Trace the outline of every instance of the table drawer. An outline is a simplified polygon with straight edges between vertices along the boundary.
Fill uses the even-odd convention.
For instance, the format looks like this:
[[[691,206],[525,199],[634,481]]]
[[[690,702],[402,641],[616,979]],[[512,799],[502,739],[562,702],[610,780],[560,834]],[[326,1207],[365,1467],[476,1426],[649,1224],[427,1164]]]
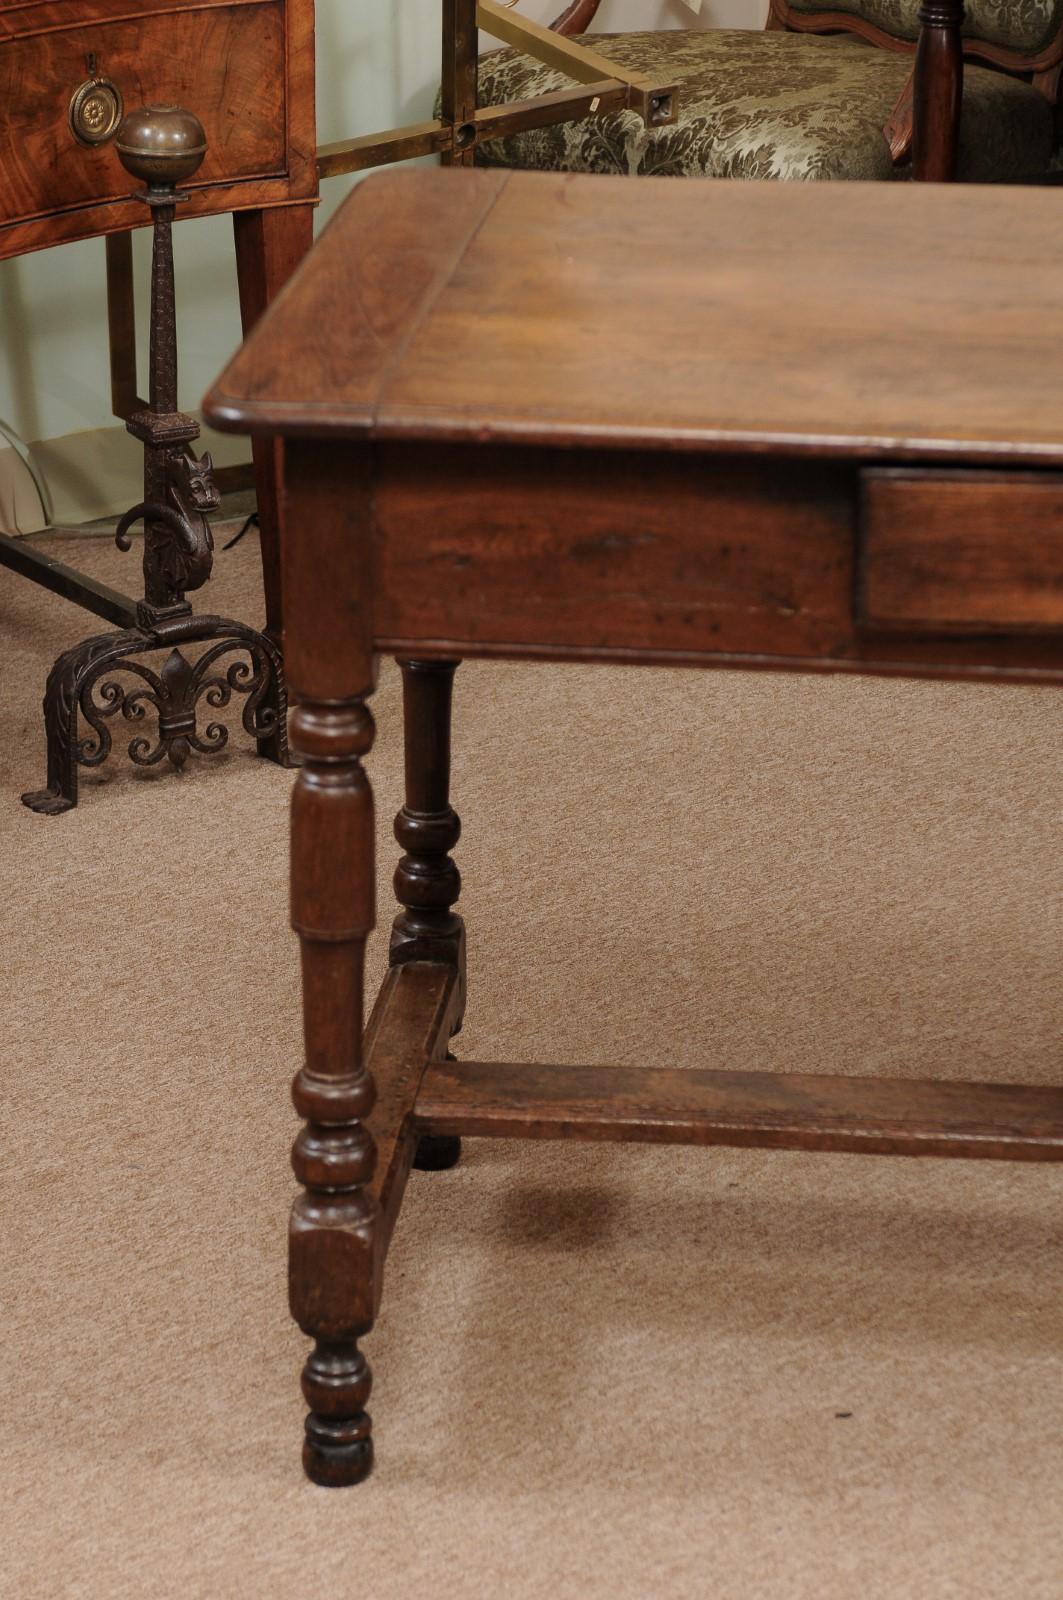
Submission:
[[[882,469],[865,471],[862,476],[860,551],[860,611],[863,624],[884,629],[972,632],[1063,629],[1063,474]]]
[[[197,188],[283,174],[286,166],[285,0],[239,0],[186,7],[146,0],[110,11],[91,0],[85,5],[0,7],[0,162],[5,177],[0,193],[0,228],[59,212],[95,206],[127,196],[133,186],[118,160],[112,141],[93,146],[80,142],[69,127],[71,96],[94,74],[117,87],[127,110],[149,103],[176,103],[193,110],[205,126],[209,152],[194,182]]]

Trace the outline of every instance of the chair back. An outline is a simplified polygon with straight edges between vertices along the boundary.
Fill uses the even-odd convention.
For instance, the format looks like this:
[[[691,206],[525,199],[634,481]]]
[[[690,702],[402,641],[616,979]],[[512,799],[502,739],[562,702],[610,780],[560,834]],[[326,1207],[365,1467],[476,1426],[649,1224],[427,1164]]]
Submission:
[[[1051,72],[1056,76],[1063,60],[1063,0],[967,0],[964,28],[964,55],[1016,73],[1039,75]],[[918,37],[920,0],[835,0],[826,8],[819,0],[770,0],[769,27],[816,33],[852,32],[877,45],[903,50],[913,50]],[[568,36],[586,30],[597,13],[602,0],[573,0],[551,27]],[[1055,99],[1055,82],[1048,97]]]
[[[964,55],[1016,72],[1037,74],[1052,69],[1063,60],[1063,0],[965,0]],[[857,33],[875,44],[896,48],[914,48],[919,32],[920,0],[835,0],[826,9],[820,0],[771,0],[772,22],[788,30],[822,32],[841,31]]]

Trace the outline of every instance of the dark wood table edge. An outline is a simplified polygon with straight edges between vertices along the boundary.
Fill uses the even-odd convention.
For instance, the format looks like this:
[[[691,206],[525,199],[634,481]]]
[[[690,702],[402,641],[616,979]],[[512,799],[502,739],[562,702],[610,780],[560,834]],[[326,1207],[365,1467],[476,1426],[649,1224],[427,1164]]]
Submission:
[[[566,426],[563,435],[550,420],[489,420],[476,412],[456,422],[454,411],[389,413],[385,406],[367,402],[360,412],[306,402],[262,402],[238,398],[215,386],[205,396],[202,409],[205,420],[217,431],[328,442],[344,440],[508,446],[533,446],[572,450],[597,449],[670,454],[703,453],[707,456],[768,455],[775,459],[848,461],[876,468],[927,461],[937,468],[995,466],[1017,471],[1040,468],[1063,470],[1063,444],[882,434],[848,435],[828,431],[798,435],[765,430],[673,429],[666,423],[626,427],[579,421]]]

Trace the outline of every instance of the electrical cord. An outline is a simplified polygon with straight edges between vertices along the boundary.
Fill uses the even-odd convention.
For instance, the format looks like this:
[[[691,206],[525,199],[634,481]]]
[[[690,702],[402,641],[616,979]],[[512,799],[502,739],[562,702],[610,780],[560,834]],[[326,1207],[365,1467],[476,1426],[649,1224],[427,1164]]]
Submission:
[[[26,468],[36,488],[42,512],[48,526],[52,526],[54,519],[53,505],[47,483],[34,461],[24,441],[0,417],[0,434],[14,450]]]

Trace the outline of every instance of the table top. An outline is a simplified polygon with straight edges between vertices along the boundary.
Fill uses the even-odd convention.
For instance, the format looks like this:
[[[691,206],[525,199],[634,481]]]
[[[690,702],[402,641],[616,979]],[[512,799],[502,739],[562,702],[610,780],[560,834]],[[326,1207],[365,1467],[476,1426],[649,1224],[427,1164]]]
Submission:
[[[372,177],[349,195],[311,254],[211,390],[204,409],[213,426],[233,431],[342,438],[365,437],[790,453],[981,462],[1019,457],[1025,465],[1063,464],[1063,199],[1050,189],[920,185],[744,183],[414,168]]]

